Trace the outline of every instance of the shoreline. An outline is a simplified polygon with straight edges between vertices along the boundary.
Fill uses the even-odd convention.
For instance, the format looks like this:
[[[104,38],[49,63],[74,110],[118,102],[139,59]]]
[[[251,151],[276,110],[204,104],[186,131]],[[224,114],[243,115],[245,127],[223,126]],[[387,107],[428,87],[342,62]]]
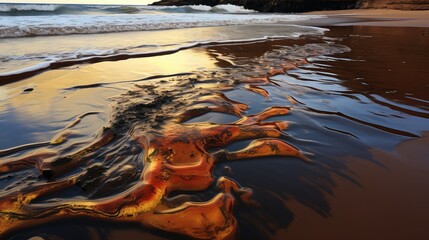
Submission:
[[[295,21],[284,23],[287,25],[294,25],[310,27],[320,27],[325,28],[341,26],[366,26],[389,27],[408,27],[429,28],[429,10],[419,11],[420,10],[411,11],[382,9],[355,9],[349,10],[317,11],[297,14],[297,16],[316,15],[322,15],[326,17]],[[75,59],[57,60],[50,62],[41,62],[35,65],[20,69],[8,71],[0,73],[0,86],[24,79],[49,70],[70,66],[77,64],[84,64],[103,61],[114,61],[128,58],[147,57],[180,51],[184,49],[196,47],[208,44],[218,44],[235,42],[238,44],[241,42],[253,42],[254,38],[250,40],[237,40],[198,42],[189,46],[178,46],[177,48],[158,51],[153,51],[138,53],[115,53],[107,55],[97,55],[90,57],[86,57],[82,59]],[[256,41],[270,40],[270,38],[257,38]],[[225,28],[231,27],[232,28],[246,25],[238,25],[236,26],[225,26]],[[134,32],[127,32],[123,34],[130,34]],[[217,28],[208,26],[207,28]]]

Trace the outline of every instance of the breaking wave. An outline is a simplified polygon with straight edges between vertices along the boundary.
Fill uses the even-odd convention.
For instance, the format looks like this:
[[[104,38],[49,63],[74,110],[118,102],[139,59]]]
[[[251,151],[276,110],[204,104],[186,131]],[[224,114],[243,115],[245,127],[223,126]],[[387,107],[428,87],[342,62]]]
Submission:
[[[203,12],[220,13],[255,13],[256,11],[243,8],[244,7],[228,4],[224,4],[211,7],[206,5],[171,6],[153,6],[139,5],[135,6],[131,5],[81,5],[71,4],[67,5],[55,4],[0,4],[0,15],[13,16],[51,15],[74,14],[141,14],[165,12],[170,13],[199,13]]]
[[[0,12],[6,13],[9,12],[25,12],[32,11],[49,12],[53,12],[57,10],[57,9],[61,7],[61,5],[47,4],[1,4],[0,7]]]
[[[199,14],[198,18],[192,14],[168,14],[166,15],[158,14],[152,15],[122,15],[119,17],[92,15],[80,16],[82,15],[64,15],[60,17],[55,17],[35,16],[28,17],[28,16],[6,17],[0,17],[0,21],[3,25],[0,29],[0,38],[19,37],[60,35],[105,33],[137,31],[158,30],[200,27],[240,25],[249,24],[269,24],[280,23],[304,20],[321,16],[287,15],[264,15],[260,14],[244,15],[214,14]]]

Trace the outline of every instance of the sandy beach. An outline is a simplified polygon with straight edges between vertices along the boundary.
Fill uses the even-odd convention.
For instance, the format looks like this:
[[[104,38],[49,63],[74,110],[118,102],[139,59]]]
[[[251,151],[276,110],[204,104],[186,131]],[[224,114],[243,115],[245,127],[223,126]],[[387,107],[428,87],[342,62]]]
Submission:
[[[429,11],[407,11],[401,10],[379,9],[356,9],[352,10],[321,11],[305,13],[308,14],[319,14],[328,16],[328,18],[320,21],[311,21],[311,24],[323,26],[351,26],[356,25],[363,26],[408,27],[421,27],[425,28],[429,27]]]
[[[306,14],[327,16],[285,23],[210,27],[63,36],[39,36],[32,39],[17,38],[14,47],[33,46],[32,52],[46,50],[45,41],[50,40],[60,46],[64,54],[76,43],[91,42],[93,46],[122,44],[120,50],[135,46],[130,52],[115,52],[103,55],[62,60],[35,71],[0,77],[0,207],[1,238],[10,239],[28,239],[34,237],[45,239],[170,239],[208,238],[255,239],[426,239],[429,210],[429,165],[427,161],[429,136],[429,68],[429,11],[350,10],[314,12]],[[136,202],[149,203],[157,207],[142,213]],[[39,55],[23,63],[29,66],[45,56]],[[10,69],[15,71],[20,66],[8,58]]]

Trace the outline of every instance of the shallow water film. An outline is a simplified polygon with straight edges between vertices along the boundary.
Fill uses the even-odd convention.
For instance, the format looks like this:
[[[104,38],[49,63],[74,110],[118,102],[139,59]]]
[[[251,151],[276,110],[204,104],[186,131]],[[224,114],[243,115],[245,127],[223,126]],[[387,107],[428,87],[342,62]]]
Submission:
[[[317,237],[340,239],[403,238],[424,239],[429,211],[428,153],[429,107],[428,90],[429,30],[422,28],[333,27],[324,35],[315,35],[286,40],[261,40],[245,43],[216,43],[161,55],[92,61],[61,66],[15,82],[10,80],[0,90],[0,189],[0,235],[7,239],[28,239],[36,236],[45,239],[135,239],[313,239]]]

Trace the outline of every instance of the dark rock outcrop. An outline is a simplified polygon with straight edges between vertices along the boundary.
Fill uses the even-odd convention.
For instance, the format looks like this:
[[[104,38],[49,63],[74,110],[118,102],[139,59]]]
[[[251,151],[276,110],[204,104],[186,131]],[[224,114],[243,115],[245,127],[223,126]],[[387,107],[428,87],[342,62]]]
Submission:
[[[175,5],[179,6],[186,5],[200,5],[198,4],[213,6],[220,4],[230,4],[242,6],[248,9],[256,10],[262,12],[301,12],[323,10],[335,10],[361,8],[384,8],[408,10],[418,10],[429,9],[429,0],[161,0],[161,1],[153,3],[153,5]]]

